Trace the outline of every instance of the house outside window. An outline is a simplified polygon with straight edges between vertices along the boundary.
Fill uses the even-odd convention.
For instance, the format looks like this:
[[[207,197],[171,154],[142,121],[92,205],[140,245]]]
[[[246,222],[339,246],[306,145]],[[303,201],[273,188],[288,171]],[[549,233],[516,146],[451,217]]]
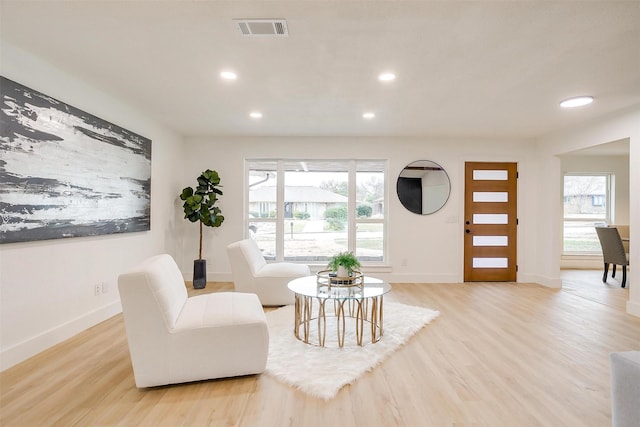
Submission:
[[[610,224],[612,216],[611,189],[613,178],[612,174],[604,173],[600,174],[565,174],[564,179],[563,193],[564,207],[563,254],[569,254],[601,254],[601,249],[595,229],[596,226]]]
[[[385,233],[386,160],[267,160],[253,159],[246,161],[247,186],[246,191],[246,224],[250,236],[254,238],[266,259],[324,264],[335,253],[352,250],[364,265],[383,263],[386,257]],[[265,206],[270,214],[265,215]]]

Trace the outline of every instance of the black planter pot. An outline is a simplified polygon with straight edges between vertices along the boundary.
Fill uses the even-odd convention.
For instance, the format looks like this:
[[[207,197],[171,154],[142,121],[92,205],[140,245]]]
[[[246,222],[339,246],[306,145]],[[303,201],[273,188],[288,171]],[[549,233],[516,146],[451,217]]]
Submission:
[[[206,277],[206,260],[202,259],[194,260],[193,279],[193,288],[198,289],[205,289],[207,280]]]

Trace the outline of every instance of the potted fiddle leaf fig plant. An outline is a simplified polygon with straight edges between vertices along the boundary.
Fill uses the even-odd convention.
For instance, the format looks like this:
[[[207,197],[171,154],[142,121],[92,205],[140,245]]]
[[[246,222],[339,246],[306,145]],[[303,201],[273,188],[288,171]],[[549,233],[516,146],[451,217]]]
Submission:
[[[361,266],[360,262],[352,252],[342,252],[330,258],[326,268],[336,272],[337,277],[347,277],[352,276],[355,269]]]
[[[195,188],[189,187],[184,188],[180,195],[180,199],[184,201],[183,207],[185,215],[184,218],[190,221],[199,223],[199,246],[198,259],[194,260],[193,281],[193,287],[197,289],[201,289],[206,287],[206,260],[202,258],[203,226],[214,227],[220,227],[224,220],[224,217],[220,209],[216,204],[218,200],[218,196],[224,194],[220,189],[220,178],[218,172],[214,170],[206,169],[197,179],[198,184]]]

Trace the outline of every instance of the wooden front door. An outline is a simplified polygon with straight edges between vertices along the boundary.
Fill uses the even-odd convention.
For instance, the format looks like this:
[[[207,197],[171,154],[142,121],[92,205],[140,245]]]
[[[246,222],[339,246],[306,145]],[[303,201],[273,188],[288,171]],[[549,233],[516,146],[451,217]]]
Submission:
[[[516,281],[517,267],[516,247],[517,243],[517,163],[471,162],[466,162],[465,169],[464,281]]]

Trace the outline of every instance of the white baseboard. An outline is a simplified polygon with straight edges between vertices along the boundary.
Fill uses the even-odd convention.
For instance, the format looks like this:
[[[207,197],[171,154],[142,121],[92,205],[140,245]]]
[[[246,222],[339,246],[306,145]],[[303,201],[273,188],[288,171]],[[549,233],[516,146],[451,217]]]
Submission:
[[[409,274],[399,273],[378,273],[373,276],[391,283],[459,283],[460,281],[457,275],[435,274],[415,274],[407,273]]]
[[[634,301],[627,301],[626,308],[627,313],[634,316],[639,317],[640,317],[640,303],[638,303]]]
[[[231,273],[207,273],[207,279],[208,281],[219,282],[233,282],[232,275]]]
[[[207,271],[207,282],[232,282],[232,275],[230,272],[226,273],[222,273]],[[193,277],[193,271],[189,271],[185,272],[186,271],[181,270],[182,275],[185,281],[191,282]]]
[[[585,256],[563,255],[560,261],[560,269],[601,269],[603,266],[603,260],[602,256]]]
[[[518,282],[525,283],[534,283],[542,285],[551,288],[558,288],[558,289],[562,287],[562,281],[560,278],[556,278],[547,276],[520,273],[518,276]]]
[[[122,311],[120,300],[108,304],[59,326],[55,327],[36,336],[1,351],[0,354],[0,371],[4,371],[53,346],[68,339],[81,332],[97,324],[114,316]]]
[[[436,275],[414,274],[406,274],[390,273],[382,269],[373,270],[369,269],[365,269],[364,274],[370,276],[392,283],[458,283],[460,279],[455,275]],[[231,273],[223,273],[207,272],[207,281],[212,282],[231,282],[233,281]],[[191,280],[191,272],[188,275],[183,272],[183,276],[187,282]],[[311,274],[315,274],[313,268]]]
[[[461,283],[461,278],[454,274],[434,274],[392,273],[389,267],[374,269],[363,269],[365,274],[392,283]],[[553,288],[561,288],[562,282],[560,278],[555,278],[538,275],[534,275],[518,273],[518,282],[523,283],[534,283]],[[207,280],[213,282],[233,282],[231,273],[207,272]],[[188,273],[182,272],[185,280],[189,281],[192,273]],[[312,267],[312,274],[316,271]]]

